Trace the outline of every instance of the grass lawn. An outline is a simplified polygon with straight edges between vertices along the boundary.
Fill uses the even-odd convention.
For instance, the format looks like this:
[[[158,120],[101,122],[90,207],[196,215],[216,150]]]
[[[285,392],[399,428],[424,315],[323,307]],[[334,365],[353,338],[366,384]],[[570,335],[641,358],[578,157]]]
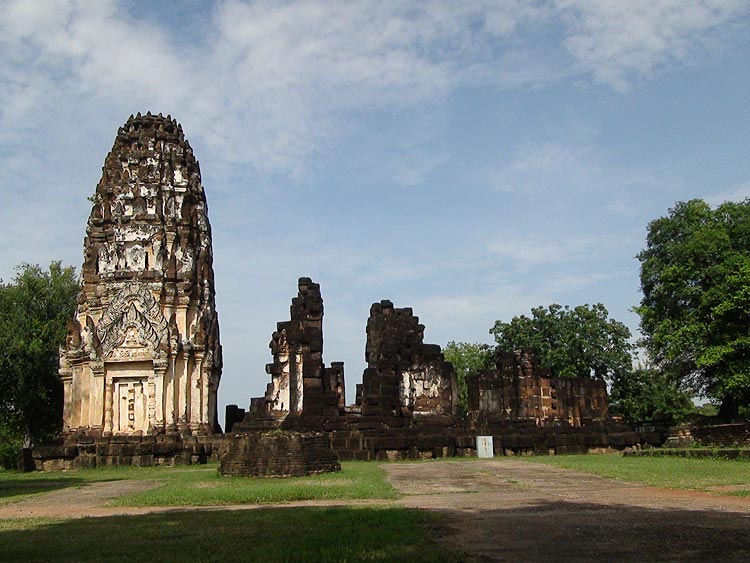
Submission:
[[[462,561],[462,555],[436,543],[437,527],[445,516],[418,510],[383,505],[347,507],[275,507],[247,510],[179,510],[135,516],[59,519],[28,518],[0,520],[0,561],[222,561],[416,561]],[[106,468],[55,473],[36,473],[0,472],[0,502],[13,502],[32,495],[63,488],[80,487],[95,481],[131,479],[158,482],[157,488],[117,499],[115,504],[133,506],[213,506],[242,503],[282,503],[288,501],[313,499],[392,499],[399,495],[386,481],[384,472],[373,462],[344,462],[340,472],[302,478],[272,479],[220,477],[216,465],[142,468]]]
[[[279,503],[301,500],[371,499],[392,499],[398,496],[395,490],[386,482],[384,473],[376,463],[358,462],[343,462],[341,472],[298,478],[273,479],[222,477],[217,472],[218,465],[140,468],[136,467],[104,468],[53,473],[40,473],[0,472],[0,503],[18,500],[26,495],[69,487],[78,487],[90,482],[127,479],[146,480],[158,483],[154,488],[114,500],[112,504],[123,506],[184,506],[188,505],[211,506],[248,503],[257,504]]]
[[[266,562],[289,561],[461,561],[461,555],[436,544],[431,534],[443,516],[410,509],[387,507],[352,507],[306,508],[273,508],[233,511],[226,510],[184,511],[155,514],[62,520],[27,519],[0,521],[0,551],[3,561],[152,561],[261,561]]]
[[[640,483],[652,486],[671,488],[707,490],[713,487],[745,485],[750,491],[750,462],[738,460],[704,459],[669,457],[625,457],[620,454],[604,454],[602,455],[578,455],[523,457],[513,458],[535,463],[541,463],[595,474],[632,483]],[[731,494],[744,494],[736,491]]]
[[[183,473],[174,478],[166,478],[159,487],[117,499],[116,504],[126,506],[173,506],[196,505],[202,506],[251,503],[264,504],[304,500],[371,499],[395,499],[399,495],[385,480],[385,474],[375,463],[361,462],[342,462],[342,472],[323,474],[299,478],[247,478],[223,477],[214,470]]]

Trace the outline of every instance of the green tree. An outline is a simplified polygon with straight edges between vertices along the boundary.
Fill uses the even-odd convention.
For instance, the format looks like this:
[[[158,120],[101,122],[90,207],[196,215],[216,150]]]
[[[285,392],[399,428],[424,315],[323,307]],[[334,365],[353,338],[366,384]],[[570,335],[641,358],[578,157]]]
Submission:
[[[487,344],[450,341],[443,350],[445,358],[454,366],[457,375],[459,402],[459,411],[463,417],[468,411],[468,393],[467,378],[475,377],[479,371],[493,368],[493,348]]]
[[[666,215],[649,223],[646,248],[637,255],[641,263],[640,279],[643,298],[636,310],[640,315],[643,343],[657,368],[673,381],[696,393],[720,401],[722,416],[735,417],[740,406],[750,404],[750,201],[725,203],[713,209],[704,201],[696,199],[677,203]]]
[[[603,304],[599,303],[592,306],[582,305],[574,308],[553,304],[546,308],[541,306],[531,309],[532,316],[516,316],[508,323],[497,320],[490,332],[495,337],[498,352],[509,352],[522,348],[534,348],[539,365],[550,369],[556,377],[590,377],[608,379],[631,369],[632,359],[631,355],[630,330],[622,323],[610,318],[607,310]]]
[[[615,374],[609,394],[609,409],[612,414],[621,415],[625,421],[631,424],[653,420],[654,416],[663,416],[677,422],[695,410],[689,394],[679,388],[670,380],[657,370],[642,367]]]
[[[67,320],[73,316],[78,285],[74,267],[63,268],[60,262],[51,262],[48,272],[35,265],[24,264],[19,266],[13,282],[7,284],[0,282],[0,427],[7,443],[14,435],[26,448],[58,431],[61,422],[62,388],[57,374],[59,347],[65,341]]]

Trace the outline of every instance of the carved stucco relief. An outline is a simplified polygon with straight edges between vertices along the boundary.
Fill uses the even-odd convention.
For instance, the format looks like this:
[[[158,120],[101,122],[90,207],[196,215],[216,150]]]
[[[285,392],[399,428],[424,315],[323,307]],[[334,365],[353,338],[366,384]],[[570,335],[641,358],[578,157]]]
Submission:
[[[142,284],[133,282],[129,284],[120,291],[102,317],[97,328],[97,332],[104,356],[108,355],[116,348],[128,342],[126,347],[137,347],[137,343],[154,351],[163,342],[168,342],[168,324],[158,304],[147,287]]]

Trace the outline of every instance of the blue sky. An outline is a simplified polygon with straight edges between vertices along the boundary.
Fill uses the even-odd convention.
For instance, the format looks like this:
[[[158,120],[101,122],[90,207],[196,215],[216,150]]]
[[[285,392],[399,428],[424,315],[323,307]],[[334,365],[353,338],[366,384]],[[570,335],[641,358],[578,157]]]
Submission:
[[[324,361],[345,361],[349,399],[364,367],[365,326],[371,302],[387,299],[412,308],[426,326],[426,340],[443,345],[452,340],[490,342],[489,327],[538,305],[602,302],[637,334],[638,318],[629,310],[639,302],[637,253],[643,246],[648,221],[665,214],[676,201],[702,197],[713,203],[750,196],[750,4],[744,0],[660,0],[617,2],[608,0],[399,2],[84,2],[0,1],[0,277],[10,281],[19,262],[47,264],[56,258],[79,268],[89,203],[117,130],[131,113],[151,111],[176,116],[200,161],[213,232],[218,306],[225,362],[219,402],[245,405],[265,391],[269,339],[277,321],[286,320],[298,277],[309,276],[320,283],[326,307]]]

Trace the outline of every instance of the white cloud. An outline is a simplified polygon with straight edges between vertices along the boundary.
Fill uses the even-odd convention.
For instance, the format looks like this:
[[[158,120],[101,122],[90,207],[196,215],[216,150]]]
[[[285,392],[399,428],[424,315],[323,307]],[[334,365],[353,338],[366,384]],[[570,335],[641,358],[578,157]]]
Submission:
[[[627,168],[613,163],[610,156],[593,144],[563,144],[550,142],[524,144],[516,148],[509,157],[498,161],[485,174],[486,182],[497,191],[539,197],[547,197],[551,194],[563,194],[608,193],[612,200],[608,205],[611,211],[621,214],[627,213],[628,207],[636,204],[629,196],[630,204],[626,203],[618,192],[625,192],[635,188],[653,190],[674,187],[674,181],[647,169]]]
[[[562,188],[587,189],[596,185],[604,174],[599,162],[601,158],[592,146],[568,146],[551,143],[527,144],[516,149],[510,159],[500,163],[497,169],[489,173],[489,183],[498,191],[512,193],[537,194],[557,191]]]
[[[231,0],[215,4],[211,21],[200,28],[207,33],[188,42],[144,15],[134,16],[114,2],[51,1],[37,4],[21,0],[6,2],[0,15],[0,46],[5,54],[0,65],[0,126],[23,127],[28,120],[45,123],[55,111],[71,111],[83,116],[88,105],[170,112],[180,118],[190,135],[230,162],[250,163],[258,170],[303,179],[319,156],[359,129],[362,117],[375,109],[397,112],[406,109],[442,114],[448,96],[467,84],[509,88],[545,85],[582,72],[622,90],[634,76],[647,76],[666,64],[688,62],[693,51],[699,51],[715,30],[736,20],[748,10],[745,2],[686,2],[664,1],[623,2],[563,0],[554,5],[522,0],[442,2],[242,2]],[[418,183],[424,172],[394,174],[396,182]],[[565,37],[562,44],[549,43],[562,23]],[[404,131],[419,124],[404,122]]]
[[[747,18],[750,6],[745,0],[558,0],[558,4],[568,24],[568,32],[563,44],[579,62],[583,70],[592,72],[595,79],[620,91],[627,90],[634,78],[648,77],[669,64],[690,62],[718,40],[714,32],[718,29]],[[746,33],[746,27],[738,33]]]
[[[588,273],[565,273],[553,275],[544,280],[543,288],[544,292],[551,295],[556,295],[575,292],[621,276],[625,276],[630,274],[630,272],[592,272]]]

